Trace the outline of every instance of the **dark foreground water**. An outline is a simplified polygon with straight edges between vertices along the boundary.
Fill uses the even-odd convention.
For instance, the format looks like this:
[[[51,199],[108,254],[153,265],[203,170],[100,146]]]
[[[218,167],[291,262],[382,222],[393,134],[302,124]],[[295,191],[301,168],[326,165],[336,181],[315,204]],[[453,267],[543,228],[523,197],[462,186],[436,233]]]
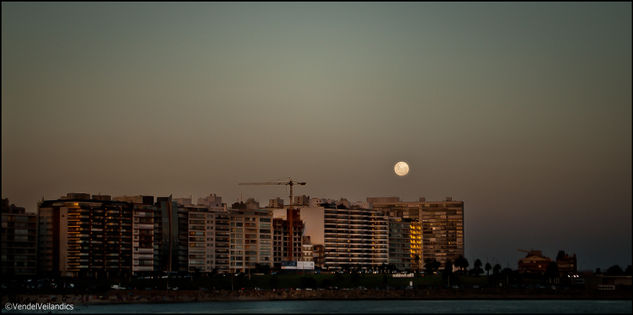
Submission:
[[[203,314],[224,313],[258,313],[275,314],[302,313],[364,314],[379,313],[407,313],[411,314],[430,313],[576,313],[590,314],[595,313],[624,313],[631,314],[633,310],[633,302],[629,300],[310,300],[308,301],[266,301],[210,302],[155,304],[128,304],[76,306],[75,310],[82,313],[193,313]]]

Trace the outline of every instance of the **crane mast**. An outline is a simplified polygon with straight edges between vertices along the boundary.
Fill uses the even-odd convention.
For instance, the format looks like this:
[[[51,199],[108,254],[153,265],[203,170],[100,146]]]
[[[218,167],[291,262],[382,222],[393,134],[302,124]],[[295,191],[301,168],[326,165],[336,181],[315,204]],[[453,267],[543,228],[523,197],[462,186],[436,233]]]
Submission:
[[[295,221],[301,220],[300,219],[297,209],[293,209],[293,186],[298,185],[306,185],[306,182],[302,182],[294,181],[289,176],[288,181],[274,182],[256,182],[240,183],[237,185],[285,185],[289,186],[289,195],[290,203],[287,209],[287,213],[286,217],[288,224],[288,240],[287,255],[286,260],[291,261],[293,260],[294,253],[294,229]]]

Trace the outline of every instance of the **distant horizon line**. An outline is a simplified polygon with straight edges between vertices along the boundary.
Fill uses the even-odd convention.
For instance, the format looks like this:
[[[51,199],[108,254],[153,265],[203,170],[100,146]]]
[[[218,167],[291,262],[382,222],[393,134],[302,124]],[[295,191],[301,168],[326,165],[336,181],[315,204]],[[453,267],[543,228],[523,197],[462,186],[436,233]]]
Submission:
[[[162,196],[158,194],[147,195],[145,194],[125,194],[117,195],[98,192],[99,193],[77,192],[67,192],[66,195],[62,195],[56,198],[46,198],[43,196],[34,203],[37,205],[43,201],[61,200],[69,194],[86,194],[91,196],[88,200],[92,200],[94,196],[109,196],[110,198],[143,196],[156,198],[165,197],[171,197],[174,199],[180,199],[191,198],[191,205],[199,205],[197,200],[195,204],[194,202],[193,194],[187,195],[180,197],[173,196],[173,192],[166,196]],[[337,201],[346,200],[351,203],[357,203],[370,202],[366,199],[373,198],[397,198],[396,202],[408,203],[423,202],[428,202],[459,201],[464,202],[464,200],[456,200],[451,196],[447,196],[442,199],[434,200],[426,199],[426,197],[418,197],[418,200],[402,200],[400,196],[369,196],[365,197],[365,200],[351,200],[345,197],[334,198],[324,197],[312,197],[309,195],[301,194],[294,197],[302,196],[306,196],[310,199],[316,199]],[[245,202],[252,198],[254,200],[259,203],[260,201],[254,197],[247,197],[246,199],[242,198],[238,198],[238,200],[231,202],[222,200],[222,203],[226,204],[227,206],[234,203]],[[37,210],[28,211],[27,207],[23,205],[19,205],[11,202],[11,198],[7,197],[2,197],[2,199],[7,199],[10,205],[15,205],[13,206],[24,208],[26,212],[36,212]],[[224,198],[216,193],[209,193],[197,198],[199,199],[209,196]],[[278,198],[290,201],[289,198],[278,196],[277,197],[267,198],[268,201]],[[291,204],[285,205],[283,206],[288,206]],[[267,208],[266,206],[261,208]]]
[[[60,199],[69,195],[67,194],[85,194],[90,195],[90,200],[95,196],[108,196],[112,198],[121,197],[150,196],[155,198],[164,197],[171,197],[175,199],[181,199],[190,198],[192,202],[194,201],[193,194],[181,196],[173,196],[173,192],[165,196],[158,194],[121,194],[117,195],[100,192],[96,193],[80,192],[75,191],[71,192],[67,192],[66,195],[62,195],[56,198],[47,198],[43,196],[35,202],[36,204],[42,201],[57,200],[62,200]],[[391,195],[377,196],[369,196],[365,197],[365,200],[352,200],[345,197],[334,198],[326,197],[315,197],[305,194],[301,194],[294,197],[302,196],[306,196],[310,199],[335,200],[346,200],[353,203],[356,202],[370,202],[366,199],[373,198],[397,198],[396,202],[412,203],[413,202],[427,202],[450,201],[464,201],[462,200],[456,200],[451,196],[447,196],[442,199],[434,200],[428,199],[425,197],[418,197],[418,200],[406,201],[408,200],[402,200],[400,196]],[[242,198],[238,198],[235,202],[243,202],[248,201],[249,198],[259,202],[255,197],[247,197],[246,199]],[[222,198],[222,196],[216,193],[209,193],[202,196],[197,198],[199,199],[209,196],[214,196]],[[277,198],[290,201],[289,198],[278,196],[267,199],[269,200],[273,200]],[[12,200],[7,196],[3,196],[2,199]],[[25,207],[13,203],[9,203],[18,207]],[[223,202],[224,203],[229,204],[229,202]]]

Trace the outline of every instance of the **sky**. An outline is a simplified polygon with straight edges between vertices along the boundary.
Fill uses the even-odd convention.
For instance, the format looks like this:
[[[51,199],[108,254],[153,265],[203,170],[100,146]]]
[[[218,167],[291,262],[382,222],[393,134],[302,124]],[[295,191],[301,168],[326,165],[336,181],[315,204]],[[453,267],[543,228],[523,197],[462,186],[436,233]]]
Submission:
[[[214,192],[229,203],[252,196],[265,205],[270,198],[287,197],[287,186],[237,186],[241,182],[275,181],[290,178],[308,183],[295,189],[295,194],[355,201],[377,196],[396,196],[409,201],[451,198],[465,201],[465,257],[515,268],[524,253],[516,249],[538,249],[551,258],[561,249],[577,255],[581,270],[632,264],[631,84],[631,3],[67,3],[2,3],[2,197],[35,213],[39,199],[55,199],[68,192],[119,195],[149,195],[199,198]],[[392,169],[397,161],[409,162],[410,173],[401,178]]]

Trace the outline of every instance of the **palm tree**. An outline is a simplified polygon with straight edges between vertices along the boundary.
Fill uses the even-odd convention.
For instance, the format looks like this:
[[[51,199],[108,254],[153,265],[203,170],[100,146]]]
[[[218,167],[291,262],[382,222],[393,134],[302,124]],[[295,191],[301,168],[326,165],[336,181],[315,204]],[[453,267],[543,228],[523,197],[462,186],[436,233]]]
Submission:
[[[487,276],[489,276],[490,271],[492,268],[492,267],[488,261],[485,266],[485,269],[487,273]]]
[[[482,268],[482,263],[480,259],[476,259],[475,263],[474,264],[474,273],[476,276],[480,276],[479,275],[482,271],[481,266]]]
[[[455,261],[455,266],[461,269],[462,273],[463,273],[468,266],[469,264],[467,260],[461,255],[457,257]]]
[[[498,264],[495,264],[493,268],[493,275],[495,275],[499,273],[502,267]]]

